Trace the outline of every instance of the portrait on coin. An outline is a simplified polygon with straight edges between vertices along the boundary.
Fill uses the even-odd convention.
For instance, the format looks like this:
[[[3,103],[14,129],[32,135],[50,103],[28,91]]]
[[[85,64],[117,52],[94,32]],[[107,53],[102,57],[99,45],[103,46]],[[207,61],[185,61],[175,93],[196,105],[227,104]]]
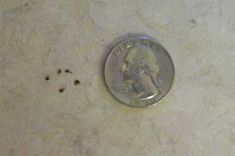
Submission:
[[[144,46],[139,46],[133,48],[129,50],[125,56],[123,65],[122,66],[121,70],[125,84],[129,89],[133,90],[134,93],[132,98],[139,99],[148,99],[154,97],[160,93],[160,87],[157,81],[157,77],[159,73],[160,69],[158,63],[157,65],[157,60],[152,50]]]

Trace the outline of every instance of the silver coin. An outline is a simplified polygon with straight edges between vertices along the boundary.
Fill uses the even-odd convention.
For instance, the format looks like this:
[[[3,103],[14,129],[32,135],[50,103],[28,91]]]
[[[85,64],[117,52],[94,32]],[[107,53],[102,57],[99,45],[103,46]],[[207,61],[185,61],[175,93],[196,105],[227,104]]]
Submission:
[[[171,87],[174,79],[174,65],[172,60],[170,56],[163,46],[152,38],[148,36],[144,35],[139,35],[126,38],[115,45],[111,50],[106,59],[104,70],[104,74],[107,87],[115,98],[122,103],[129,106],[134,107],[144,107],[149,106],[155,104],[160,100],[167,94]]]

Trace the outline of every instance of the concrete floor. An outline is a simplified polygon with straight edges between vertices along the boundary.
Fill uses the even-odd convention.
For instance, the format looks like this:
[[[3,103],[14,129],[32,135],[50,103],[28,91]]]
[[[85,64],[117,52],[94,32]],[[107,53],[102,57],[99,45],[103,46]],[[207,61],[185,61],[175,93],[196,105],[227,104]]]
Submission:
[[[99,0],[0,0],[0,141],[0,156],[235,156],[235,150],[235,59],[235,20],[234,15],[235,1],[229,0]],[[133,33],[144,33],[156,38],[169,52],[175,64],[176,74],[174,85],[170,92],[157,106],[144,109],[135,109],[124,106],[115,100],[107,90],[103,82],[102,67],[109,46],[116,40],[124,35]],[[80,84],[74,86],[74,80],[80,80]]]

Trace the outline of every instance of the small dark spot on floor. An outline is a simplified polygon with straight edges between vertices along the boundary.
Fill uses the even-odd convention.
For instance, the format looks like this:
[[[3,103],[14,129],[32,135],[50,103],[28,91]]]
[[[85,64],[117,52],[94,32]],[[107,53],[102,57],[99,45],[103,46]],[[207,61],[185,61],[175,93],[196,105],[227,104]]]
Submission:
[[[80,84],[80,80],[75,80],[74,83],[75,87],[76,86]]]
[[[104,40],[106,39],[102,39],[102,42],[106,41]]]
[[[49,75],[48,77],[47,75],[45,78],[46,81],[49,81],[50,79]]]
[[[27,3],[25,3],[24,6],[27,7],[30,5]]]
[[[24,3],[23,5],[20,9],[23,11],[28,11],[32,9],[31,7],[31,3],[26,3],[28,2]]]
[[[67,70],[66,68],[65,73],[69,73],[72,74],[72,73],[68,68]]]
[[[63,93],[65,89],[66,88],[60,88],[59,91],[61,93]]]
[[[61,74],[62,70],[60,69],[58,69],[57,72],[57,74]]]
[[[190,22],[190,23],[195,24],[197,23],[195,19],[191,19]]]

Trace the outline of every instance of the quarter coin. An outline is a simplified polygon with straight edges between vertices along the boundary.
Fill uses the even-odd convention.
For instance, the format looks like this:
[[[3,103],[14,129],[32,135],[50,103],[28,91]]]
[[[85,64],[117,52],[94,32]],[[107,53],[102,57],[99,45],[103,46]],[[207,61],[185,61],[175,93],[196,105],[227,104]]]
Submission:
[[[111,50],[106,59],[104,70],[105,81],[108,88],[112,95],[119,101],[124,104],[128,106],[135,107],[144,107],[149,106],[155,104],[160,100],[167,94],[171,87],[173,83],[174,77],[174,65],[172,60],[170,56],[164,47],[158,42],[151,37],[146,35],[138,35],[126,38],[115,45]]]

